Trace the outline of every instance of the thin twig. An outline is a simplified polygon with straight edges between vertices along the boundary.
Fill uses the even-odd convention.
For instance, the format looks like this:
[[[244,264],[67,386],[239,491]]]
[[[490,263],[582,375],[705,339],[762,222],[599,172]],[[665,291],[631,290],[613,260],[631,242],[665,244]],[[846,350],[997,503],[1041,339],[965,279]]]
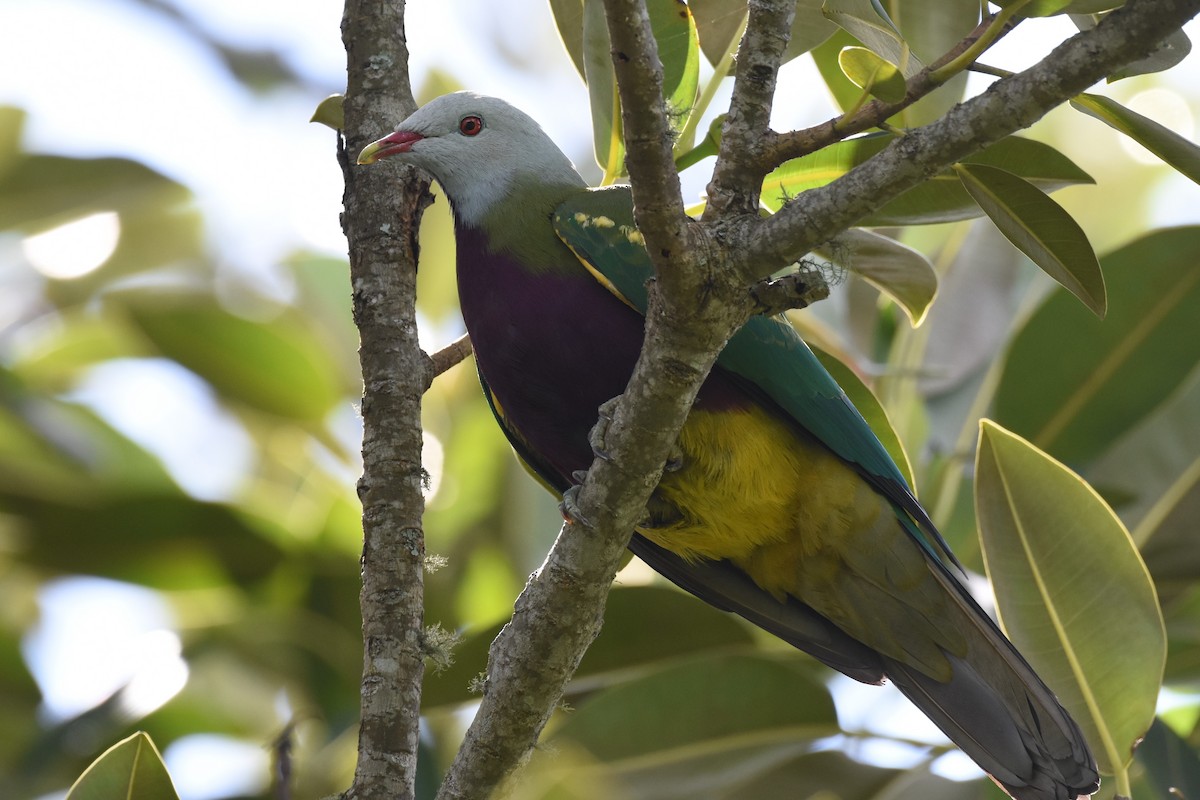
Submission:
[[[464,360],[472,354],[472,344],[468,334],[464,334],[453,342],[429,356],[429,382]]]

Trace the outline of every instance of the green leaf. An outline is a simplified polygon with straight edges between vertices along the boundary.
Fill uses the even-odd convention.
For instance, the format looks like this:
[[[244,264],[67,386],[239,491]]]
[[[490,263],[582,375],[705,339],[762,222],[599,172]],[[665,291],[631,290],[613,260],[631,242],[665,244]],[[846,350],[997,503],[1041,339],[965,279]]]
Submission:
[[[160,755],[150,737],[143,732],[138,732],[111,747],[92,763],[76,781],[67,794],[67,800],[178,800],[178,796]]]
[[[1061,14],[1093,14],[1111,10],[1119,7],[1124,4],[1124,0],[1033,0],[1021,8],[1018,17],[1042,17]],[[997,6],[1007,8],[1022,0],[990,0]]]
[[[996,592],[998,612],[1011,639],[1077,720],[1095,750],[1101,772],[1122,773],[1132,758],[1133,747],[1152,723],[1165,662],[1166,638],[1161,614],[1150,577],[1122,523],[1089,485],[1061,464],[993,422],[982,421],[976,465],[975,502],[986,568]]]
[[[848,229],[829,246],[818,248],[817,252],[865,279],[897,302],[905,312],[914,328],[920,325],[937,292],[938,280],[933,266],[923,254],[889,237],[861,229]]]
[[[923,66],[920,61],[912,52],[900,32],[877,0],[825,0],[822,11],[826,17],[848,32],[864,45],[890,63],[897,65],[905,78],[911,77],[921,70]]]
[[[1111,300],[1106,319],[1101,321],[1083,309],[1062,289],[1049,296],[1013,340],[996,394],[995,411],[997,421],[1067,463],[1082,463],[1102,452],[1115,438],[1138,422],[1181,385],[1200,359],[1200,316],[1194,312],[1200,305],[1200,226],[1157,231],[1101,258]]]
[[[582,62],[591,105],[595,155],[608,184],[625,173],[623,136],[610,43],[603,5],[599,0],[585,0],[581,20]],[[686,4],[680,0],[651,0],[647,7],[663,70],[663,92],[671,127],[677,134],[683,130],[695,104],[699,82],[699,43],[694,20]],[[560,26],[574,23],[568,7],[564,7],[563,16],[556,18]],[[564,42],[575,37],[563,33]]]
[[[1195,749],[1160,719],[1156,719],[1136,753],[1138,761],[1142,763],[1160,797],[1191,798],[1200,797],[1200,760]]]
[[[584,0],[550,0],[550,6],[557,30],[567,52],[580,76],[586,80],[583,29]]]
[[[763,184],[762,203],[775,212],[791,197],[805,190],[828,184],[883,150],[895,138],[890,134],[872,134],[843,141],[806,156],[785,163],[768,175]],[[901,194],[857,224],[865,226],[925,224],[955,221],[980,216],[980,209],[952,171],[946,171]],[[1047,192],[1071,185],[1094,182],[1090,176],[1057,150],[1039,142],[1011,135],[965,159],[963,163],[995,166],[1017,175]]]
[[[1071,100],[1071,105],[1078,110],[1101,121],[1145,147],[1173,168],[1195,182],[1200,183],[1200,147],[1156,122],[1129,109],[1106,97],[1084,93]]]
[[[911,48],[913,53],[927,64],[935,61],[953,48],[976,27],[979,21],[980,5],[976,0],[884,0],[883,5]],[[919,127],[939,119],[965,95],[967,74],[963,71],[892,118],[892,123],[905,128]]]
[[[296,317],[284,315],[268,322],[257,322],[234,316],[201,297],[164,298],[160,293],[151,298],[134,298],[128,309],[132,321],[164,356],[169,357],[207,380],[222,397],[268,413],[308,423],[321,423],[330,410],[346,396],[340,378],[344,375],[319,333]]]
[[[1146,57],[1126,65],[1109,76],[1107,80],[1110,83],[1138,75],[1151,74],[1168,70],[1182,62],[1190,54],[1192,47],[1191,42],[1184,30],[1176,30],[1157,45],[1155,50]]]
[[[344,96],[340,94],[331,94],[319,103],[312,116],[310,122],[322,124],[336,131],[341,131],[344,127]]]
[[[910,460],[883,406],[857,373],[835,356],[817,347],[809,345],[814,354],[845,392],[853,404],[857,408],[900,470],[915,495],[917,488]]]
[[[152,213],[160,216],[164,209],[179,206],[190,200],[190,192],[183,186],[141,163],[120,158],[79,159],[56,156],[20,156],[0,178],[0,230],[19,230],[24,233],[36,233],[96,212],[116,211],[124,217]]]
[[[1044,271],[1076,296],[1101,319],[1106,310],[1105,284],[1098,261],[1085,233],[1065,210],[1035,186],[1005,170],[985,165],[958,164],[954,168],[966,189],[1004,235]]]
[[[846,47],[839,55],[839,65],[846,76],[855,84],[875,97],[886,102],[898,102],[904,99],[907,92],[907,86],[904,78],[897,68],[870,50],[858,47]]]
[[[703,54],[712,66],[717,66],[729,50],[738,46],[734,39],[740,29],[747,12],[747,3],[743,0],[691,0],[689,4],[696,22]],[[828,21],[821,12],[822,0],[795,0],[795,10],[789,40],[781,63],[786,63],[818,46],[837,30],[836,26]]]
[[[662,587],[617,587],[610,592],[601,633],[588,650],[574,676],[569,693],[611,681],[615,673],[635,667],[644,667],[684,656],[753,646],[751,632],[733,617],[674,589]],[[440,673],[427,675],[422,697],[423,711],[474,700],[468,688],[470,680],[486,668],[488,648],[503,624],[497,625],[471,634],[456,648],[454,664]]]
[[[788,663],[764,657],[733,655],[689,661],[610,688],[590,699],[568,717],[554,733],[551,741],[568,741],[583,747],[597,760],[640,769],[701,758],[749,744],[786,743],[832,735],[839,731],[836,714],[827,688],[804,671]]]

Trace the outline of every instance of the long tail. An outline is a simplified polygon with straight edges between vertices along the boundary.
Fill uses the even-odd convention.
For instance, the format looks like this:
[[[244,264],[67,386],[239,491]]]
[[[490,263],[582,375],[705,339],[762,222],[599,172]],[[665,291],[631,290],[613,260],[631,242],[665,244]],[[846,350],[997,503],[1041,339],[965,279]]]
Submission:
[[[946,654],[954,670],[950,682],[941,683],[893,659],[883,657],[884,671],[895,685],[1016,800],[1069,800],[1094,793],[1100,784],[1096,765],[1081,730],[1037,674],[952,576],[936,565],[932,568],[955,599],[973,633],[968,639],[968,652],[962,657]]]

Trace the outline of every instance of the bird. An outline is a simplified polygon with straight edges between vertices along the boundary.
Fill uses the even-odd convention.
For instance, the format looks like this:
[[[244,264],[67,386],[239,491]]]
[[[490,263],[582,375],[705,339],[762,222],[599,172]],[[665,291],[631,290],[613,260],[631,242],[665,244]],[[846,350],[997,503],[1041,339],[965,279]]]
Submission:
[[[888,679],[1015,800],[1069,800],[1094,793],[1100,784],[1095,760],[1077,723],[966,589],[959,565],[894,463],[849,399],[787,322],[760,315],[735,334],[704,381],[629,549],[666,578],[720,609],[732,611],[851,678],[876,685]],[[558,496],[570,492],[596,455],[590,437],[603,405],[623,392],[644,341],[645,281],[653,270],[635,221],[630,187],[589,188],[568,157],[530,116],[499,98],[458,91],[432,100],[360,152],[358,165],[393,159],[419,167],[435,179],[448,197],[454,217],[459,299],[484,394],[517,456]]]

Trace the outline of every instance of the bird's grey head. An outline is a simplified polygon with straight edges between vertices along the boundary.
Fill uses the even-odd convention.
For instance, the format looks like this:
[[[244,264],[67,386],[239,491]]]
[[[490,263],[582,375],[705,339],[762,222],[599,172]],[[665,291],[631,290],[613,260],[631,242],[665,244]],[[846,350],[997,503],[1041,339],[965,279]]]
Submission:
[[[420,167],[432,175],[445,190],[459,218],[469,224],[478,224],[495,204],[503,201],[518,187],[524,185],[585,185],[570,161],[531,117],[502,100],[470,92],[458,92],[439,97],[422,107],[396,127],[395,132],[365,147],[358,159],[358,164],[368,164],[385,157],[396,157]]]

